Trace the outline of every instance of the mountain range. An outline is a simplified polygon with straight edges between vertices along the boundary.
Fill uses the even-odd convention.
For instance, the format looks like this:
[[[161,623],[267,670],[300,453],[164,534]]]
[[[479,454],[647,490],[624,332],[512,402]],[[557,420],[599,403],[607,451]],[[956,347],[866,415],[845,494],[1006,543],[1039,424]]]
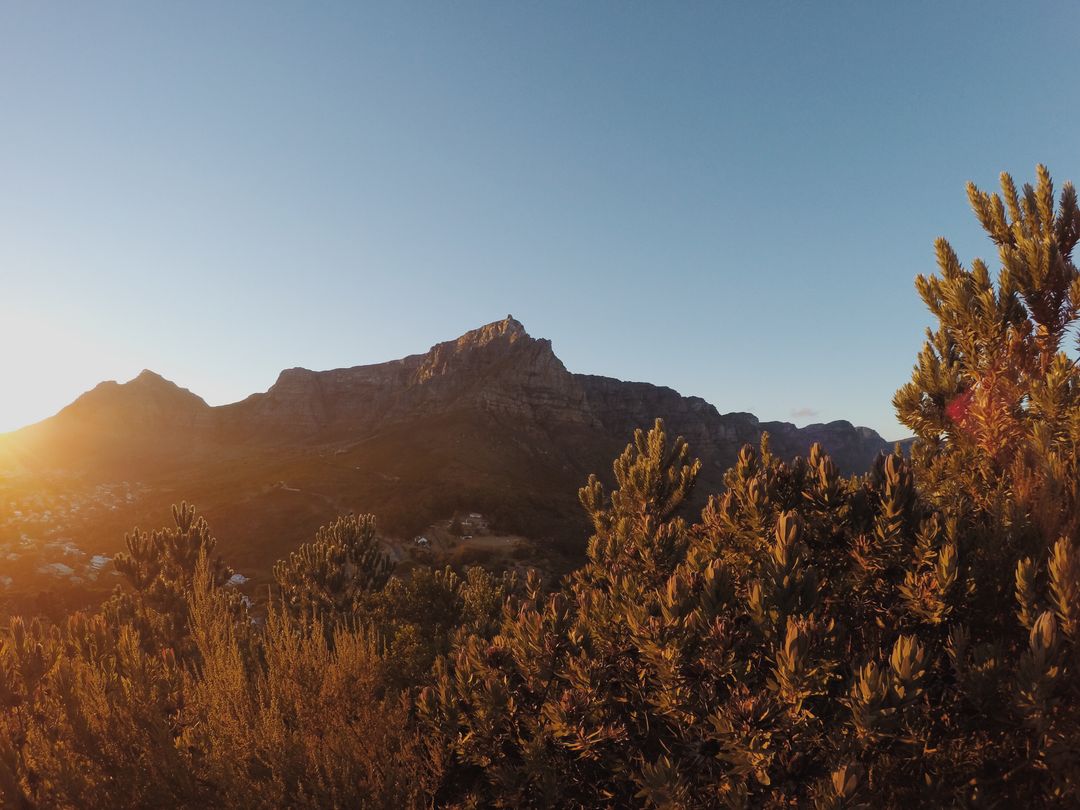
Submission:
[[[168,516],[168,503],[185,498],[204,510],[233,561],[261,568],[309,536],[317,526],[341,512],[376,512],[384,531],[406,536],[463,508],[482,512],[503,530],[580,552],[586,535],[575,493],[590,472],[609,479],[612,461],[637,429],[663,417],[670,432],[684,436],[703,463],[698,489],[700,497],[722,488],[722,476],[744,443],[756,443],[767,430],[775,453],[788,458],[821,441],[844,473],[863,472],[889,444],[873,430],[842,421],[798,427],[785,422],[762,422],[750,413],[722,413],[701,398],[683,396],[670,388],[569,372],[545,339],[532,338],[510,315],[418,354],[380,364],[324,371],[295,368],[284,370],[270,389],[229,405],[211,407],[202,398],[148,370],[127,383],[103,382],[51,418],[0,438],[0,467],[13,476],[62,476],[88,487],[114,481],[138,482],[145,495],[83,531],[101,535],[99,545],[117,545],[125,527],[158,525]]]

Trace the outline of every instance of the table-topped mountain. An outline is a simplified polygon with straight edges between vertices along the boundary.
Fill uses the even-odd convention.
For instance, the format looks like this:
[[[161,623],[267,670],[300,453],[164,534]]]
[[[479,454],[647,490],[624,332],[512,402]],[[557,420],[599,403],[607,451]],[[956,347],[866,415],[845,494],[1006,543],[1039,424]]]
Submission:
[[[142,500],[138,515],[120,509],[116,519],[159,523],[166,500],[193,499],[208,512],[224,542],[242,556],[262,563],[305,538],[321,522],[343,511],[375,511],[385,529],[406,534],[462,507],[482,510],[507,529],[538,539],[551,537],[570,545],[582,543],[575,492],[591,471],[604,475],[634,430],[663,417],[672,432],[684,435],[704,464],[699,486],[702,495],[720,489],[722,473],[732,463],[740,446],[769,431],[774,451],[783,456],[801,454],[820,440],[845,472],[863,472],[888,445],[876,432],[843,421],[801,428],[740,413],[721,414],[702,398],[682,396],[670,388],[569,372],[554,353],[549,340],[532,338],[518,321],[509,316],[415,355],[386,363],[319,372],[300,368],[284,370],[269,390],[225,406],[212,407],[196,395],[147,370],[128,383],[103,382],[51,418],[0,439],[0,463],[24,472],[72,475],[87,483],[136,479],[161,497]]]

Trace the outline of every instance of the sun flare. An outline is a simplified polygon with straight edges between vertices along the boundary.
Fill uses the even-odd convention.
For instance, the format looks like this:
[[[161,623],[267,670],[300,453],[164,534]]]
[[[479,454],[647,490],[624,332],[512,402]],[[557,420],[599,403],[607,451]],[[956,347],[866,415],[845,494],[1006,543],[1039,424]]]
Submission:
[[[9,395],[0,397],[0,434],[12,431],[51,415],[102,379],[114,376],[119,365],[112,353],[72,324],[50,315],[9,309],[0,315],[0,377],[4,381]]]

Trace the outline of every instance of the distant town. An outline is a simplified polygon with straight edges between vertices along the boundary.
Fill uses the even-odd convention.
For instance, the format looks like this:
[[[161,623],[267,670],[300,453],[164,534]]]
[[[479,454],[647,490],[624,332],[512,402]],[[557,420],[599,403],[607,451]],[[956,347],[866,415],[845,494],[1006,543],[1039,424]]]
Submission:
[[[0,560],[4,562],[0,579],[0,592],[16,589],[46,588],[62,579],[73,585],[95,581],[116,574],[112,567],[112,557],[80,546],[73,537],[73,527],[136,502],[147,490],[143,485],[127,481],[98,485],[85,490],[42,488],[29,492],[24,490],[16,479],[2,479],[0,483]]]

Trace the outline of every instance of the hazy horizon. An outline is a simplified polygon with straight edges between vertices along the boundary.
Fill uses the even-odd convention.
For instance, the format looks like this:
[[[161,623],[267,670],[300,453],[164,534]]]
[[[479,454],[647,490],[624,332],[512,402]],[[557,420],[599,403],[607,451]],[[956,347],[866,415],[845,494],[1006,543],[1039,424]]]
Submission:
[[[717,6],[397,4],[380,9],[335,3],[302,10],[280,3],[137,7],[105,3],[82,7],[7,6],[0,10],[0,96],[6,109],[0,172],[6,193],[0,206],[1,371],[9,394],[0,401],[0,434],[46,418],[104,379],[128,380],[147,367],[218,406],[267,389],[285,367],[323,369],[375,363],[417,353],[512,311],[534,337],[549,338],[568,370],[664,385],[730,411],[801,424],[845,419],[894,439],[908,434],[892,415],[891,395],[908,377],[930,319],[912,285],[915,274],[933,272],[933,239],[947,235],[966,264],[976,255],[997,262],[965,202],[967,179],[993,190],[1002,169],[1028,183],[1038,162],[1047,163],[1058,185],[1080,176],[1074,138],[1080,112],[1049,82],[1031,82],[1011,64],[1070,53],[1080,9],[1068,4],[911,4],[886,10],[860,4]]]

